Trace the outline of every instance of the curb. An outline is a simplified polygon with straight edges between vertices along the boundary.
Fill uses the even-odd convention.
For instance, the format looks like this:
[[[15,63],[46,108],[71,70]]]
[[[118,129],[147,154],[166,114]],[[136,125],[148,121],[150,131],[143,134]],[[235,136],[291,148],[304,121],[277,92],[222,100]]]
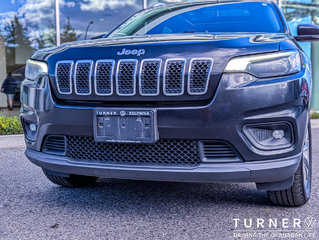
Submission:
[[[8,134],[10,135],[0,135],[0,138],[13,137],[24,137],[24,135],[22,134],[16,134],[12,135]]]
[[[311,122],[311,127],[314,129],[318,129],[319,127],[319,119],[312,119]]]

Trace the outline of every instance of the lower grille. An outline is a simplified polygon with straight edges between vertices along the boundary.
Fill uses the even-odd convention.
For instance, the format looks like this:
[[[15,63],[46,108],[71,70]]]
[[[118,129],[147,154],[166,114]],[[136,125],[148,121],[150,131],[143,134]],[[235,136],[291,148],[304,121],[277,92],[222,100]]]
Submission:
[[[112,143],[96,143],[92,137],[76,136],[67,136],[67,156],[73,161],[108,164],[141,165],[155,165],[194,166],[199,165],[200,159],[198,145],[198,140],[170,139],[163,139],[153,144],[134,144]]]
[[[203,140],[203,141],[188,139],[162,139],[153,144],[116,143],[96,143],[93,137],[81,136],[60,136],[50,135],[45,140],[43,146],[43,152],[56,155],[65,155],[72,161],[90,163],[110,164],[131,165],[147,165],[170,166],[197,166],[202,162],[215,163],[239,162],[241,160],[235,149],[227,143],[214,140]]]

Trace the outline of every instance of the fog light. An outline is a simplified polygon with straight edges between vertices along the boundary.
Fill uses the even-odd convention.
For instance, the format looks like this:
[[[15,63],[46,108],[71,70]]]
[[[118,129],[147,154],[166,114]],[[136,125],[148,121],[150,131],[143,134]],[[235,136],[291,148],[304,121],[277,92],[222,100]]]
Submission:
[[[268,151],[288,148],[293,145],[293,134],[292,127],[289,123],[285,122],[281,122],[279,123],[256,124],[248,125],[244,126],[243,132],[252,145],[258,149],[265,150],[270,150]]]
[[[36,131],[37,127],[36,124],[30,124],[29,127],[31,131]]]
[[[282,139],[284,136],[285,132],[282,130],[277,130],[273,131],[273,132],[272,136],[276,139]]]
[[[38,123],[39,123],[37,115],[35,109],[31,108],[33,107],[23,105],[21,109],[20,116],[20,118],[24,132],[26,139],[33,142],[37,139],[36,138],[38,130]]]

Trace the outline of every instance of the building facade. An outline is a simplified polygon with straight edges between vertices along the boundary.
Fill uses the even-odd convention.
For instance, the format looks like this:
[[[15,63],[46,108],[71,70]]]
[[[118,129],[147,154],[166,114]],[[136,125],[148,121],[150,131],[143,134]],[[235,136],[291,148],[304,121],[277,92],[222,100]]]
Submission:
[[[20,81],[23,79],[24,65],[29,56],[36,50],[57,45],[64,42],[89,39],[109,32],[134,13],[145,8],[161,3],[186,2],[192,0],[13,0],[2,2],[0,8],[0,85],[8,72],[13,73],[13,77]],[[319,0],[303,0],[285,1],[279,0],[278,4],[282,9],[285,15],[291,30],[295,35],[298,24],[305,23],[311,23],[319,25]],[[312,60],[313,66],[313,70],[314,86],[312,108],[319,111],[319,43],[302,43],[301,45],[304,50]],[[6,102],[4,94],[0,94],[0,107],[6,107]],[[15,101],[18,102],[18,94]]]

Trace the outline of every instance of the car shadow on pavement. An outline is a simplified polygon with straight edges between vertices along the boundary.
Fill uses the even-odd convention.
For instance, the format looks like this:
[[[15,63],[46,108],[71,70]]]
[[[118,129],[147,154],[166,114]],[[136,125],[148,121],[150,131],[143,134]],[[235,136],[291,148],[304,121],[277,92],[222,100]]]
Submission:
[[[209,207],[224,205],[230,205],[234,207],[252,206],[257,207],[271,206],[265,191],[257,191],[254,184],[249,184],[245,183],[241,184],[219,183],[210,184],[194,183],[155,182],[147,181],[110,180],[104,179],[100,179],[99,181],[85,188],[77,189],[65,188],[53,185],[46,191],[41,192],[44,194],[42,201],[46,198],[52,203],[53,201],[57,205],[77,208],[82,207],[92,210],[105,211],[114,211],[118,212],[129,211],[136,209],[136,213],[140,214],[151,209],[156,212],[161,211],[167,212],[170,209],[182,209],[193,208],[194,206]]]

